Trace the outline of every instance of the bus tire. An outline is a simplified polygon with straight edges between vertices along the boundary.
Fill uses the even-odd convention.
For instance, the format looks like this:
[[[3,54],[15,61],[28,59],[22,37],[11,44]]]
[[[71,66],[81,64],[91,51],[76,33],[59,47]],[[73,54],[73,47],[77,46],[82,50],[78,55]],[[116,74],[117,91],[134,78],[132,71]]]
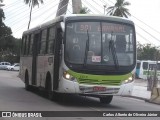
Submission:
[[[58,100],[57,96],[58,97],[57,93],[51,90],[51,85],[48,85],[47,90],[47,95],[46,95],[49,100],[53,101],[57,101]]]
[[[29,80],[28,71],[26,71],[25,76],[25,89],[28,91],[32,89],[30,89]]]
[[[49,100],[53,100],[54,96],[53,97],[53,93],[51,89],[51,85],[48,85],[47,90],[47,97]]]
[[[47,74],[46,81],[45,91],[46,89],[46,97],[50,100],[56,100],[56,96],[57,98],[56,94],[58,94],[53,91],[52,90],[51,76],[48,72]]]
[[[113,95],[108,95],[110,96],[100,97],[100,101],[101,103],[110,104],[113,98]]]

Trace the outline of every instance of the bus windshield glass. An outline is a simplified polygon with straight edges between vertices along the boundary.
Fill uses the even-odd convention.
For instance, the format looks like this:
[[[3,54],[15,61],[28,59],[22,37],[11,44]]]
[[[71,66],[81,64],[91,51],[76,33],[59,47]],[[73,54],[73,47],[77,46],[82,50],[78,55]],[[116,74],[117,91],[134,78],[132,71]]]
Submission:
[[[66,25],[66,32],[65,53],[65,60],[70,63],[73,64],[97,65],[120,66],[129,66],[133,65],[134,55],[135,50],[134,49],[135,44],[134,31],[132,26],[127,24],[114,23],[108,22],[71,22]]]

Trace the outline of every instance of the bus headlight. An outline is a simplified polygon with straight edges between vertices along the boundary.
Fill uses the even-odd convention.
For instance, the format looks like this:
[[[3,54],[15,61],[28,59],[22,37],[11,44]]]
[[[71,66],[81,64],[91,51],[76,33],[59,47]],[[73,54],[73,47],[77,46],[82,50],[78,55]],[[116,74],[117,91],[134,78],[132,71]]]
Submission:
[[[133,82],[134,78],[132,75],[131,77],[130,77],[121,83],[123,83],[124,84]]]
[[[75,78],[67,72],[65,70],[63,73],[63,77],[68,80],[75,81]]]

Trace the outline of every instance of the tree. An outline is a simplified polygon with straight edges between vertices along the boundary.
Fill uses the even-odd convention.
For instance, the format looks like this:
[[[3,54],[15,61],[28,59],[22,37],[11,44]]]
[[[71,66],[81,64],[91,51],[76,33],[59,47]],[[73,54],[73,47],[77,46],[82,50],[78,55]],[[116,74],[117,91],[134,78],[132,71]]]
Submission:
[[[153,46],[150,45],[152,44],[146,44],[144,45],[138,44],[137,49],[137,59],[140,60],[155,60],[153,61],[158,60],[160,60],[160,58],[157,56],[160,56],[159,53],[159,49],[158,51],[157,47]]]
[[[3,9],[0,8],[0,26],[4,25],[3,24],[3,21],[5,18],[4,14]]]
[[[15,38],[12,36],[12,32],[11,28],[5,25],[3,21],[5,19],[5,15],[2,8],[1,10],[0,8],[0,61],[7,61],[12,63],[17,62],[19,62],[20,45],[20,40]]]
[[[43,4],[43,0],[24,0],[24,3],[29,5],[30,9],[30,15],[28,25],[28,30],[30,26],[32,12],[32,8],[36,6],[39,6],[39,3]]]
[[[11,28],[6,26],[3,21],[5,19],[5,15],[4,14],[3,9],[0,9],[0,50],[2,45],[4,48],[4,44],[3,43],[6,38],[10,36],[11,36],[12,33]]]
[[[115,5],[107,8],[108,12],[107,14],[114,16],[117,16],[129,18],[127,17],[132,15],[130,14],[128,9],[126,7],[130,5],[130,3],[124,0],[116,0],[116,1]]]
[[[80,11],[80,14],[87,14],[91,11],[86,7],[83,7]]]

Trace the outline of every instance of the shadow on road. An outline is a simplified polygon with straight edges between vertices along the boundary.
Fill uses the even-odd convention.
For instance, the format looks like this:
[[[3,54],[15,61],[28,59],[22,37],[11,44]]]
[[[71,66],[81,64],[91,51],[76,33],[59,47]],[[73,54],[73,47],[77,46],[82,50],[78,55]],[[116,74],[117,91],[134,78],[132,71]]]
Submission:
[[[124,110],[124,109],[118,106],[114,105],[111,103],[107,105],[107,104],[100,103],[99,98],[95,98],[86,96],[82,96],[77,94],[78,95],[72,94],[60,94],[59,96],[58,94],[58,99],[51,102],[53,102],[63,106],[70,107],[91,107],[102,108],[106,108],[110,110],[111,111],[113,110],[114,111],[115,109],[118,110],[116,109],[120,110]],[[46,99],[47,99],[45,95],[43,94],[45,93],[41,94],[37,89],[32,89],[32,92]],[[114,101],[114,96],[113,99]]]
[[[63,97],[59,99],[61,100],[57,103],[60,104],[61,104],[65,106],[71,106],[80,107],[84,106],[83,107],[87,106],[99,108],[109,108],[114,110],[115,109],[121,109],[120,107],[113,105],[112,104],[112,103],[107,105],[107,104],[100,103],[99,98],[87,97],[88,96],[73,95],[63,95],[65,96],[61,96]]]

